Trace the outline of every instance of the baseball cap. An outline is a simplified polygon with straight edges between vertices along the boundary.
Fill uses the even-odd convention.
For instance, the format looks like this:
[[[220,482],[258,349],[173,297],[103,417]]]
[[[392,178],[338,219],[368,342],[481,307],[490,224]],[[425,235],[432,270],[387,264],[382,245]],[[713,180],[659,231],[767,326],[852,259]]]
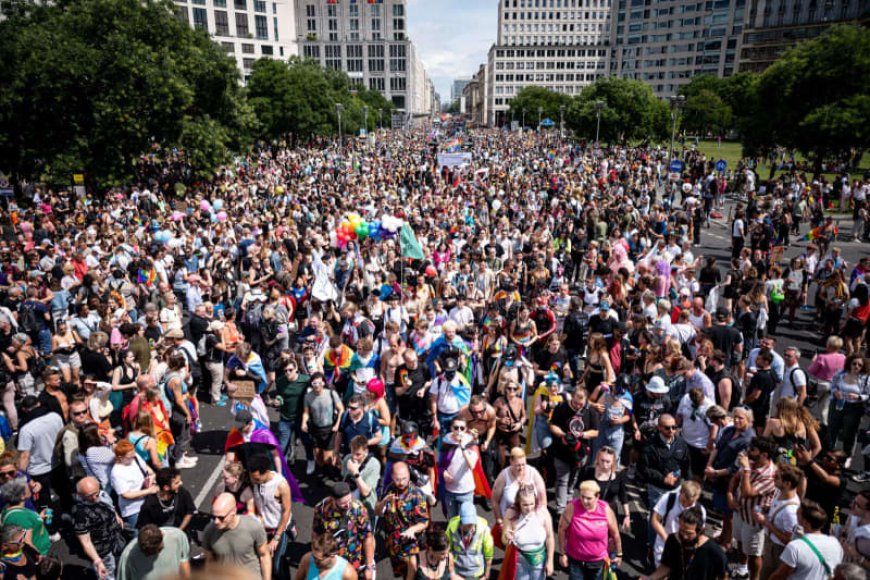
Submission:
[[[350,487],[347,482],[342,481],[337,483],[333,485],[331,490],[331,494],[334,499],[338,499],[350,495],[351,491]]]
[[[237,427],[243,427],[249,423],[253,422],[253,416],[251,412],[246,409],[243,409],[236,414],[234,420]]]
[[[471,502],[463,502],[460,506],[459,512],[460,524],[465,525],[477,524],[477,513],[473,503]]]
[[[728,308],[721,306],[716,309],[715,313],[717,319],[724,320],[730,316],[730,312]]]
[[[445,371],[455,371],[458,369],[459,363],[458,359],[454,357],[449,357],[444,360],[443,367]]]

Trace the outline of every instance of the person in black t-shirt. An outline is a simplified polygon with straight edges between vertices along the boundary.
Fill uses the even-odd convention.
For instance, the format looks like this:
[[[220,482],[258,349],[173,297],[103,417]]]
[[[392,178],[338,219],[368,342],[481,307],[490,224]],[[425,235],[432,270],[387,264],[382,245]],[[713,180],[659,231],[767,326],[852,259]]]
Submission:
[[[432,421],[431,412],[427,393],[432,382],[432,378],[427,365],[419,363],[418,357],[413,349],[407,349],[403,355],[404,363],[397,368],[395,375],[395,387],[398,409],[398,416],[402,421],[411,420],[417,423],[424,438],[430,434]]]
[[[568,492],[588,457],[592,443],[598,435],[599,415],[588,403],[588,395],[585,389],[579,386],[572,396],[555,407],[550,422],[550,430],[554,437],[552,448],[556,475],[556,503],[557,513],[561,513],[566,507]]]
[[[770,397],[777,384],[776,376],[770,367],[773,359],[769,351],[761,350],[756,357],[757,370],[749,384],[744,401],[754,412],[754,428],[759,429],[764,429],[770,409]]]
[[[703,331],[714,344],[714,348],[723,352],[727,355],[726,369],[730,369],[742,360],[743,344],[743,337],[739,330],[726,324],[732,314],[727,308],[719,307],[715,313],[715,321],[712,327]]]
[[[680,580],[697,579],[720,580],[726,577],[727,565],[727,558],[722,548],[715,542],[703,534],[703,517],[698,507],[692,507],[680,513],[678,517],[678,531],[669,535],[665,543],[660,566],[649,577],[641,577],[645,580]]]
[[[167,467],[159,470],[156,475],[156,483],[159,488],[159,493],[147,496],[141,508],[136,528],[140,529],[147,524],[175,527],[185,531],[192,519],[195,509],[194,501],[189,491],[183,487],[183,482],[179,470],[172,467]]]

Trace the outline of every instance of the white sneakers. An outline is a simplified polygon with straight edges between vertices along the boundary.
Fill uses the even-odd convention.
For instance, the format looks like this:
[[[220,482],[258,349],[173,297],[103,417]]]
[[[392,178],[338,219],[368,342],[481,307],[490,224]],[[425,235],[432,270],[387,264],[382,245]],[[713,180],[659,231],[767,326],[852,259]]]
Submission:
[[[179,469],[187,469],[192,468],[196,466],[198,462],[198,458],[191,457],[184,455],[180,461],[176,462],[175,467]]]
[[[307,475],[311,475],[315,472],[316,465],[315,461],[311,460],[310,459],[307,463],[306,473]]]

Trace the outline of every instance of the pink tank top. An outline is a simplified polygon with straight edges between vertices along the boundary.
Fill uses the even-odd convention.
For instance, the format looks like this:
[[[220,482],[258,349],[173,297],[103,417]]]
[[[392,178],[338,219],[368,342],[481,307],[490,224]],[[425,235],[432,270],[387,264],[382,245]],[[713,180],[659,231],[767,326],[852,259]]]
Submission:
[[[583,562],[596,562],[606,559],[608,548],[608,534],[607,503],[599,499],[596,508],[592,511],[586,511],[580,498],[573,500],[574,513],[566,537],[566,551],[570,558]]]

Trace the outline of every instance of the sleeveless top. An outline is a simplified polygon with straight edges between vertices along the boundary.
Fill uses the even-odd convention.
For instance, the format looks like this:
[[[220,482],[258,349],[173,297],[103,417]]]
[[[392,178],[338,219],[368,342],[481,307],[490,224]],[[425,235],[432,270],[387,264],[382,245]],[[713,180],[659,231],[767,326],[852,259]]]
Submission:
[[[699,329],[704,327],[704,319],[707,311],[703,311],[701,315],[697,316],[690,310],[689,313],[689,320],[692,325]]]
[[[501,514],[504,514],[508,508],[514,505],[517,492],[518,492],[521,484],[526,485],[532,485],[532,489],[537,493],[537,488],[533,487],[531,473],[527,472],[527,476],[526,481],[520,482],[512,477],[509,467],[504,469],[505,479],[505,483],[500,503]]]
[[[415,576],[415,580],[448,580],[452,577],[448,567],[448,560],[446,559],[442,561],[434,568],[429,568],[425,552],[420,552],[418,566]],[[434,576],[427,575],[424,571],[424,568],[432,572]],[[438,576],[438,570],[442,569],[443,565],[443,569]]]
[[[327,572],[324,576],[320,576],[320,571],[315,562],[313,556],[309,560],[309,566],[306,580],[341,580],[345,569],[349,564],[347,560],[340,556],[335,556],[335,563]]]
[[[280,521],[282,513],[282,507],[280,502],[276,499],[278,486],[286,480],[283,475],[273,471],[273,476],[271,480],[262,484],[254,485],[254,495],[255,505],[258,513],[262,515],[264,524],[267,531],[276,529]]]
[[[582,562],[597,562],[605,559],[607,555],[609,535],[607,516],[607,503],[599,499],[594,511],[586,511],[580,498],[573,500],[574,514],[569,526],[566,538],[566,550],[570,558]]]
[[[128,436],[128,440],[133,444],[136,453],[145,463],[150,465],[151,459],[150,453],[147,449],[146,445],[151,437],[145,434],[138,434],[130,433]]]
[[[544,522],[541,519],[540,512],[534,510],[528,514],[519,516],[514,525],[514,529],[513,542],[521,552],[530,552],[541,549],[546,543],[546,530]]]

